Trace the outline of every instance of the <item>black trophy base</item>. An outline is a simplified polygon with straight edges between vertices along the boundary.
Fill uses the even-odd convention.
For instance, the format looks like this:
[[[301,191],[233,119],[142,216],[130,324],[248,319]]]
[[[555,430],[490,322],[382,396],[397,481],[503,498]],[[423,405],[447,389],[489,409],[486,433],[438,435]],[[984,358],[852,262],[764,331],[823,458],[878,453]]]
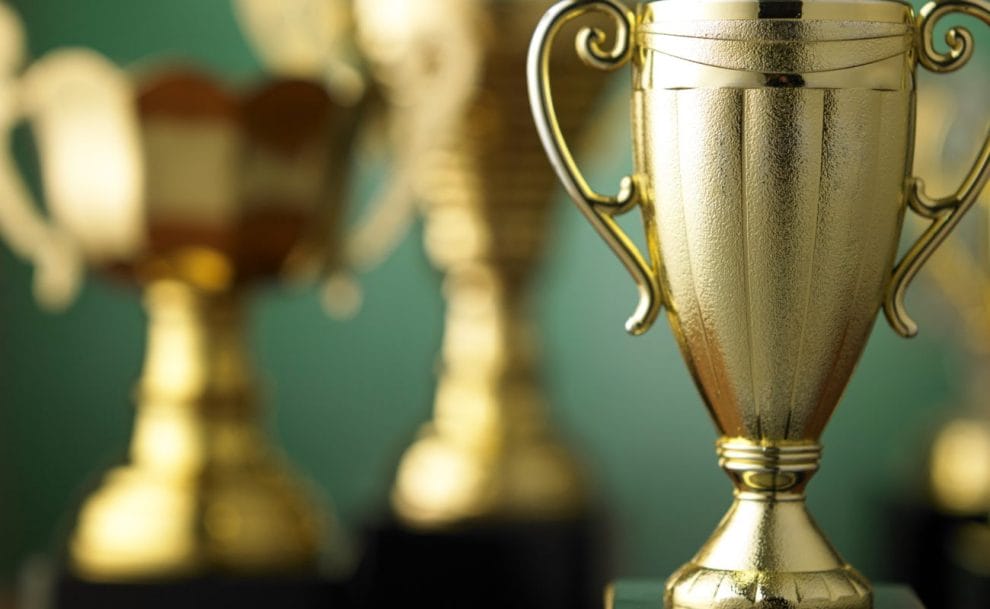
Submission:
[[[442,531],[418,531],[407,528],[391,520],[366,531],[365,557],[356,582],[357,597],[363,609],[409,607],[497,609],[601,609],[604,580],[603,529],[599,518],[590,517],[566,522],[526,523],[489,523]]]
[[[912,585],[927,605],[943,609],[986,609],[990,605],[990,530],[986,515],[954,516],[939,512],[928,503],[918,499],[906,499],[890,506],[888,512],[888,554],[893,557],[890,575]]]
[[[352,609],[349,590],[345,587],[319,578],[245,579],[213,577],[150,583],[98,583],[82,580],[63,573],[56,582],[54,609],[213,609],[227,607],[242,609]]]
[[[612,584],[609,596],[611,602],[606,605],[606,609],[665,609],[663,600],[664,580],[622,580]],[[879,585],[874,588],[874,609],[925,609],[925,607],[913,592],[907,587],[899,586]]]

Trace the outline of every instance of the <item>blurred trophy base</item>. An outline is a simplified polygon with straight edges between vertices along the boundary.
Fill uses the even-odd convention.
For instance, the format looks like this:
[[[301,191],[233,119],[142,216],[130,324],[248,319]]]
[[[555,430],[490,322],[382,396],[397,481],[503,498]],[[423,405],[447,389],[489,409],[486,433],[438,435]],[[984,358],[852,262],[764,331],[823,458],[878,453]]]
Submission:
[[[986,515],[958,516],[947,514],[936,509],[928,502],[916,498],[889,506],[888,552],[896,559],[892,564],[891,575],[908,582],[916,589],[920,598],[929,606],[947,609],[984,609],[990,605],[990,527]]]
[[[663,598],[665,581],[661,580],[623,580],[610,585],[606,597],[606,609],[665,609]],[[874,609],[926,609],[910,588],[903,586],[879,585],[874,587]],[[782,602],[781,607],[791,606]]]
[[[478,523],[450,529],[425,531],[412,529],[391,518],[366,529],[364,559],[355,585],[361,607],[370,609],[426,606],[438,609],[470,607],[474,609],[600,609],[608,559],[604,547],[605,532],[604,517],[595,514],[567,521]]]
[[[239,609],[349,609],[353,606],[349,589],[345,586],[316,577],[249,579],[210,577],[154,583],[96,583],[82,580],[62,573],[56,582],[53,609],[189,609],[231,607]]]

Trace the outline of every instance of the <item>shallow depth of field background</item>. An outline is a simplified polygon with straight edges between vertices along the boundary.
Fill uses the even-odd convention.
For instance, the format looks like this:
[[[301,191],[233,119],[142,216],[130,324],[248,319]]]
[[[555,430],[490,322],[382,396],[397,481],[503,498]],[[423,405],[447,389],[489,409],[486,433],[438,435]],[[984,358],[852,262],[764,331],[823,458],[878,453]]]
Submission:
[[[730,503],[731,487],[715,463],[713,429],[665,322],[641,339],[625,335],[621,325],[635,304],[635,290],[625,271],[575,210],[560,196],[551,250],[534,287],[534,311],[544,343],[544,380],[557,423],[597,479],[599,498],[612,520],[615,566],[622,574],[666,576],[700,546]],[[357,318],[345,324],[325,317],[313,289],[275,286],[259,294],[254,306],[253,337],[258,369],[267,382],[272,432],[299,469],[331,497],[344,521],[355,529],[383,508],[386,487],[399,452],[429,413],[442,316],[439,276],[426,261],[419,234],[413,232],[387,264],[362,278],[366,290],[365,307]],[[11,581],[29,556],[57,553],[75,503],[103,469],[123,456],[131,414],[131,386],[139,373],[144,339],[144,320],[138,293],[91,276],[78,302],[65,314],[42,313],[30,298],[30,268],[4,250],[0,254],[0,581]],[[908,300],[922,327],[922,337],[909,341],[898,338],[881,319],[845,397],[825,435],[825,466],[810,488],[810,502],[818,520],[845,557],[869,575],[883,578],[886,548],[881,542],[884,502],[916,486],[923,466],[926,437],[961,392],[963,357],[951,345],[952,331],[929,283],[919,281]],[[227,2],[194,0],[162,2],[21,0],[12,3],[26,22],[33,57],[63,45],[89,45],[122,64],[141,68],[159,61],[186,60],[222,74],[236,87],[262,79],[261,70],[241,37]],[[630,165],[628,126],[621,120],[596,129],[603,136],[583,162],[597,187],[611,190]],[[628,82],[623,73],[616,80],[612,95],[623,95]],[[22,133],[17,147],[27,159],[32,147]]]

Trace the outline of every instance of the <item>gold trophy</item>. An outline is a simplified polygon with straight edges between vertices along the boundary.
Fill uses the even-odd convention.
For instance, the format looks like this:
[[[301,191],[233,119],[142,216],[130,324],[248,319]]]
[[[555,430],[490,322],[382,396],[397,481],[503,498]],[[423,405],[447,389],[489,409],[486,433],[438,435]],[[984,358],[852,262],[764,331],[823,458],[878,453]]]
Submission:
[[[765,607],[871,608],[871,584],[841,559],[807,513],[803,493],[822,456],[819,438],[844,389],[881,306],[897,333],[911,337],[918,330],[904,308],[904,292],[914,276],[975,201],[990,176],[990,140],[954,195],[936,199],[927,195],[920,180],[911,176],[916,66],[943,73],[961,68],[972,55],[973,35],[960,26],[948,29],[945,52],[936,49],[933,32],[941,17],[957,11],[990,23],[990,5],[980,0],[932,2],[916,14],[909,5],[891,0],[768,2],[709,0],[662,0],[642,3],[634,13],[615,0],[565,0],[549,10],[532,40],[528,74],[533,112],[548,155],[575,202],[632,274],[641,293],[639,306],[626,327],[635,335],[648,331],[663,305],[691,372],[720,431],[719,460],[735,486],[735,502],[703,549],[668,580],[663,598],[670,609]],[[609,70],[633,63],[632,124],[635,171],[613,198],[595,193],[583,179],[559,130],[547,70],[549,46],[564,23],[593,10],[612,16],[618,29],[610,49],[603,31],[586,27],[577,38],[578,54],[591,66]],[[894,263],[906,207],[932,222],[895,267]],[[648,257],[644,257],[616,222],[615,216],[639,207],[646,227]]]
[[[254,289],[276,278],[310,274],[337,263],[338,226],[351,139],[359,108],[334,103],[323,86],[300,80],[273,80],[246,92],[234,92],[195,70],[169,69],[129,75],[90,50],[66,49],[49,53],[18,77],[8,73],[3,91],[17,117],[30,123],[37,141],[47,206],[58,234],[68,236],[80,258],[103,275],[141,287],[150,320],[144,366],[135,393],[137,408],[127,461],[107,473],[81,506],[68,545],[69,567],[75,577],[96,582],[152,582],[206,576],[253,577],[312,576],[342,547],[337,530],[265,435],[259,389],[245,337],[246,301]],[[2,203],[23,209],[31,206],[5,148],[1,189],[20,195]]]
[[[531,126],[525,92],[526,41],[546,6],[530,0],[495,1],[431,0],[360,0],[355,4],[360,44],[391,103],[398,158],[415,160],[405,164],[410,174],[396,176],[393,202],[384,216],[356,234],[351,260],[359,267],[380,259],[399,230],[383,228],[382,223],[403,227],[401,210],[422,212],[428,256],[444,275],[445,325],[433,417],[401,459],[391,495],[393,511],[406,524],[419,529],[437,529],[478,521],[550,521],[580,517],[588,506],[586,483],[581,467],[552,431],[537,375],[537,346],[528,308],[528,285],[549,237],[548,223],[556,181]],[[566,130],[577,130],[606,80],[587,77],[573,53],[562,53],[555,65],[568,87],[568,103],[561,111]]]

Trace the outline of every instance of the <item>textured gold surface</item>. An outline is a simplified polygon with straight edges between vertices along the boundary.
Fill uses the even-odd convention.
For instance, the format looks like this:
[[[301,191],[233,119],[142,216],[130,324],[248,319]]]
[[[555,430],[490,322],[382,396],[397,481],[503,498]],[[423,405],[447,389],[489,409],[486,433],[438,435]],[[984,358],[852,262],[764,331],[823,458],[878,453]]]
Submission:
[[[570,518],[586,506],[585,478],[577,461],[553,433],[538,379],[537,345],[528,310],[528,284],[548,240],[550,205],[557,183],[531,125],[525,91],[526,40],[547,5],[529,0],[467,2],[439,0],[393,3],[368,0],[357,14],[369,56],[375,61],[375,71],[396,107],[396,131],[407,136],[401,146],[415,148],[407,155],[419,158],[410,188],[423,216],[427,253],[444,275],[445,325],[433,418],[401,459],[392,492],[392,506],[403,521],[421,527],[439,527],[485,519],[529,520]],[[576,131],[605,81],[599,76],[590,79],[571,50],[564,48],[554,58],[554,68],[566,82],[568,102],[563,110],[565,130]],[[382,14],[405,15],[399,28]]]
[[[290,471],[265,434],[256,381],[244,335],[244,300],[251,289],[283,274],[310,271],[335,255],[344,171],[357,111],[332,102],[323,86],[303,81],[279,80],[245,93],[228,91],[204,74],[181,69],[151,72],[136,80],[91,51],[58,50],[31,65],[22,77],[7,82],[2,92],[18,100],[16,118],[29,120],[37,141],[45,193],[55,232],[70,237],[73,252],[90,267],[143,289],[150,320],[146,359],[136,393],[137,410],[127,461],[108,472],[82,505],[68,544],[69,566],[81,577],[104,582],[222,574],[268,576],[317,571],[326,555],[339,556],[343,542],[305,485]],[[19,179],[12,167],[0,177],[6,191]]]
[[[990,142],[954,196],[931,200],[910,173],[913,147],[915,66],[945,72],[962,66],[971,52],[972,36],[960,29],[949,30],[949,54],[936,52],[931,39],[935,21],[955,9],[990,21],[985,2],[931,3],[915,18],[908,5],[882,0],[855,2],[694,2],[667,0],[645,3],[635,15],[616,1],[574,1],[558,3],[542,21],[531,47],[529,77],[534,116],[548,153],[571,196],[636,279],[641,295],[640,307],[627,326],[634,334],[647,330],[662,302],[688,366],[721,434],[719,460],[735,485],[735,503],[702,550],[667,581],[666,604],[672,609],[765,607],[866,608],[873,604],[869,583],[841,560],[816,526],[804,507],[804,486],[819,464],[818,440],[848,381],[882,305],[897,332],[912,336],[917,330],[903,307],[905,287],[970,206],[990,175]],[[619,31],[610,50],[603,32],[587,30],[578,37],[578,50],[590,65],[609,70],[631,60],[633,67],[632,117],[635,169],[616,198],[593,193],[581,176],[558,128],[546,66],[548,45],[564,22],[593,10],[612,15]],[[647,263],[611,217],[637,206],[642,209],[651,263]],[[894,263],[904,212],[907,206],[933,222],[895,267]]]

